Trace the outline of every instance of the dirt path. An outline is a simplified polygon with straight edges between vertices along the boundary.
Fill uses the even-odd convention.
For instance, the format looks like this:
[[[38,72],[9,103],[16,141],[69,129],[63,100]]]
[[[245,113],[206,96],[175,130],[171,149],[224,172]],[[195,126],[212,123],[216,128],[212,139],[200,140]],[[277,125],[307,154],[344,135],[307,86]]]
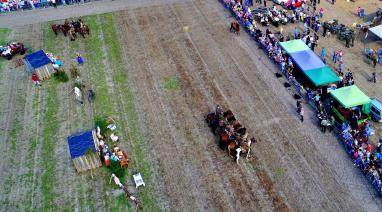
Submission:
[[[178,2],[183,2],[189,0],[141,0],[137,1],[133,0],[101,0],[79,5],[75,4],[67,6],[61,6],[56,9],[51,7],[44,9],[31,10],[6,14],[0,14],[0,27],[6,28],[10,28],[19,26],[23,26],[31,24],[41,23],[51,21],[64,19],[74,17],[92,15],[128,9],[132,9],[141,7],[145,7],[157,5],[170,4]]]
[[[225,189],[230,188],[231,197],[221,190],[222,196],[237,209],[254,208],[275,208],[279,205],[266,202],[277,202],[281,205],[288,205],[292,208],[311,209],[318,207],[330,210],[340,209],[351,210],[359,207],[350,201],[355,198],[348,194],[348,187],[343,187],[332,164],[322,155],[327,148],[319,146],[320,131],[312,125],[302,126],[293,114],[293,100],[273,75],[274,66],[265,60],[259,64],[254,61],[260,57],[265,57],[239,38],[232,39],[225,29],[227,22],[221,19],[218,13],[223,11],[215,8],[216,4],[210,2],[199,6],[189,4],[149,10],[144,13],[140,10],[134,11],[133,19],[127,21],[132,29],[128,29],[127,35],[140,33],[135,40],[128,40],[132,49],[141,54],[135,61],[146,61],[132,67],[147,71],[136,71],[134,83],[137,87],[137,92],[144,96],[140,101],[144,111],[151,111],[145,116],[150,127],[158,128],[167,125],[164,130],[159,129],[155,130],[164,141],[169,142],[173,139],[177,141],[174,145],[175,150],[167,149],[161,145],[153,148],[153,152],[176,151],[188,153],[189,145],[184,142],[186,135],[197,136],[196,140],[210,137],[209,132],[199,127],[198,123],[202,121],[201,115],[218,101],[224,103],[239,112],[238,116],[265,141],[260,144],[256,153],[267,152],[267,154],[259,154],[254,164],[261,168],[245,167],[240,169],[239,176],[234,174],[220,180]],[[186,173],[189,169],[181,165],[175,167],[186,170],[178,182],[166,166],[170,165],[174,169],[172,161],[164,160],[170,164],[159,164],[159,168],[164,170],[164,176],[170,176],[163,187],[170,187],[170,199],[176,207],[189,207],[182,202],[171,184],[175,184],[181,188],[184,180],[190,176]],[[216,173],[226,173],[231,164],[219,164],[221,152],[212,150],[214,144],[212,139],[206,155],[198,151],[199,148],[206,150],[206,146],[197,143],[192,146],[199,158],[209,158]],[[250,193],[249,185],[253,176],[257,176],[257,182],[262,182],[265,196],[253,193],[250,198],[244,190]],[[165,79],[171,77],[178,78],[182,84],[180,90],[170,92],[163,88]],[[196,161],[192,170],[202,170],[199,175],[193,171],[192,175],[199,176],[207,170],[203,167],[198,167]],[[190,36],[184,35],[181,31],[183,24],[191,27]],[[179,124],[174,120],[184,120],[178,126],[175,132],[170,129]],[[326,136],[327,141],[335,143],[334,137]],[[191,179],[189,183],[200,186],[196,179]],[[202,196],[208,202],[215,206],[214,201]],[[159,25],[169,17],[172,17],[165,25]],[[218,185],[217,188],[207,188],[217,191],[223,186]],[[353,173],[352,168],[340,171]],[[341,159],[347,161],[346,155],[342,154]],[[166,140],[165,134],[174,137]],[[233,106],[232,102],[244,102]],[[283,182],[273,184],[276,179]],[[180,160],[175,154],[172,159]],[[280,161],[280,164],[275,164],[271,161]],[[277,171],[282,172],[281,176],[277,176]],[[232,90],[243,91],[238,94]],[[313,127],[305,133],[307,127]],[[340,149],[338,142],[335,149]],[[288,111],[290,115],[280,112]],[[174,27],[168,29],[167,24]],[[140,26],[134,30],[135,24]],[[150,119],[151,113],[156,115]],[[137,48],[131,46],[140,44]],[[204,101],[203,105],[197,104]],[[144,16],[148,13],[148,19]],[[188,196],[183,195],[185,200]]]

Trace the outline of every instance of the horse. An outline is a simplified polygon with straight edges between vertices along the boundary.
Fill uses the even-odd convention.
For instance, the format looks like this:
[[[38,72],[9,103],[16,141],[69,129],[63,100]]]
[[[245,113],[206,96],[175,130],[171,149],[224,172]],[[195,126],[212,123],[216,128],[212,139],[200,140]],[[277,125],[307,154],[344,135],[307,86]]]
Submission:
[[[80,34],[83,35],[81,36],[85,38],[85,35],[90,35],[90,30],[88,26],[84,24],[82,24],[82,26],[80,30]]]
[[[230,137],[227,131],[226,130],[222,130],[219,135],[219,137],[218,144],[220,148],[224,150],[228,145],[230,142]]]
[[[232,111],[231,110],[227,110],[227,111],[223,113],[223,117],[227,120],[228,123],[233,123],[237,120],[236,119]]]
[[[65,37],[67,36],[69,31],[70,31],[71,27],[69,22],[68,21],[64,21],[66,22],[62,25],[61,26],[61,30]]]
[[[207,124],[208,124],[210,127],[212,123],[215,119],[215,113],[212,112],[212,113],[207,114],[206,119]]]
[[[257,143],[257,141],[253,136],[251,139],[247,140],[243,140],[240,144],[242,150],[241,151],[242,154],[245,154],[246,159],[248,160],[250,155],[251,148],[251,144],[253,143]]]
[[[235,34],[240,35],[240,26],[238,22],[236,21],[232,21],[231,24],[230,28],[230,32],[237,33]]]
[[[55,35],[57,36],[58,34],[58,32],[62,31],[62,25],[58,24],[54,24],[50,26],[52,27],[51,28]]]
[[[236,140],[231,142],[230,142],[227,148],[228,150],[228,155],[232,157],[232,158],[236,157],[235,158],[237,165],[240,157],[240,154],[242,150],[238,142]]]
[[[81,22],[77,20],[78,21],[72,21],[71,24],[74,29],[76,33],[81,33]]]
[[[71,28],[68,32],[70,40],[72,41],[76,41],[75,40],[77,36],[74,28]]]

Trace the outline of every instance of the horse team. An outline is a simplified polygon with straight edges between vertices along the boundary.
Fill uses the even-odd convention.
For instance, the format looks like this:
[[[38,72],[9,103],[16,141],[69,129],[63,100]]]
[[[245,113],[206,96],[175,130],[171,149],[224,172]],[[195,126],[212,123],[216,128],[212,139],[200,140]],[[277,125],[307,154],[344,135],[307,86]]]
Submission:
[[[51,25],[51,28],[52,30],[55,34],[57,36],[59,32],[63,33],[65,37],[68,36],[69,36],[70,40],[73,41],[77,38],[77,33],[78,33],[83,37],[85,38],[85,35],[89,35],[90,34],[90,30],[88,26],[83,22],[81,18],[76,19],[78,20],[71,20],[73,21],[65,20],[64,24],[55,24]]]
[[[232,111],[228,109],[225,113],[221,108],[221,106],[217,105],[215,112],[209,113],[206,118],[206,121],[214,134],[218,137],[218,146],[224,150],[227,149],[229,156],[235,159],[237,164],[241,155],[248,159],[250,154],[251,144],[257,142],[255,138],[253,137],[249,139],[247,129],[241,125],[241,124],[235,117]]]

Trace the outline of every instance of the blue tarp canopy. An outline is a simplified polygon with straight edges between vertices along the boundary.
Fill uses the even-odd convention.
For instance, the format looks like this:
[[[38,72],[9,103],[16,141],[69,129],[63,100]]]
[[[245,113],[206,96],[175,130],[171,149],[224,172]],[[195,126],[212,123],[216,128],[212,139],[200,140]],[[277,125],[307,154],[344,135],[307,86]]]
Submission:
[[[28,63],[29,68],[33,70],[43,66],[51,63],[51,61],[47,56],[43,50],[40,50],[33,53],[26,55],[24,58]]]
[[[96,152],[93,136],[93,133],[91,129],[90,131],[84,132],[83,132],[69,136],[68,138],[68,142],[71,158],[73,159],[84,155],[88,149],[90,149],[94,152]]]
[[[321,60],[313,51],[309,49],[309,50],[295,52],[291,52],[290,55],[292,59],[302,71],[321,68],[325,67],[325,65]]]

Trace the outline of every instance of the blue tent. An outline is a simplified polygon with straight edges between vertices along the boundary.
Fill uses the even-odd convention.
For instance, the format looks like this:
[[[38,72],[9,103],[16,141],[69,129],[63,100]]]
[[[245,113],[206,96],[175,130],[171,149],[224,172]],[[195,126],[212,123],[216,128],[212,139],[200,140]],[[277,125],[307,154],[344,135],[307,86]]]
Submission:
[[[307,50],[303,51],[293,52],[289,53],[292,59],[302,71],[321,68],[325,67],[325,65],[319,57],[311,50]]]
[[[90,129],[90,131],[78,133],[79,134],[75,134],[68,137],[68,141],[71,158],[73,159],[80,156],[84,155],[88,149],[90,149],[94,152],[96,151],[94,142],[93,135],[92,131]]]
[[[47,56],[43,50],[39,50],[39,51],[26,55],[24,58],[27,63],[27,66],[30,71],[35,69],[39,68],[48,64],[51,64],[51,61]]]
[[[96,168],[101,166],[102,165],[100,159],[96,153],[96,146],[95,137],[92,130],[84,132],[83,132],[72,135],[68,137],[68,142],[70,154],[72,160],[78,172],[85,171],[87,170]],[[87,154],[86,154],[90,149],[93,153]]]
[[[37,74],[40,79],[49,79],[52,74],[54,71],[51,61],[43,50],[39,50],[39,51],[29,54],[24,57],[24,63],[27,71],[31,73],[33,72]]]

